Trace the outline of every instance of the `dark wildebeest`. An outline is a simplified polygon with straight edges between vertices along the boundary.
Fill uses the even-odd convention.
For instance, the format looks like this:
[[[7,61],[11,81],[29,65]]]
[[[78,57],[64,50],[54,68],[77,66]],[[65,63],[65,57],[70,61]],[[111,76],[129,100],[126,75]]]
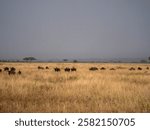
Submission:
[[[11,66],[10,71],[16,71],[16,68],[12,67]]]
[[[99,69],[96,67],[92,67],[88,69],[91,71],[95,71]]]
[[[67,67],[63,70],[65,70],[65,72],[70,72],[71,69]]]
[[[18,73],[20,75],[23,73],[19,70]]]
[[[47,67],[46,65],[46,69],[49,69],[48,65]]]
[[[72,66],[71,71],[76,71],[77,70],[74,66],[73,68]]]
[[[147,70],[149,70],[149,67],[146,67]]]
[[[8,74],[11,75],[15,75],[17,73],[14,71],[8,71]]]
[[[128,70],[134,70],[136,69],[132,67]]]
[[[16,74],[15,70],[16,72],[16,68],[13,67],[12,66],[8,72],[9,75],[15,75]]]
[[[140,67],[137,68],[138,70],[142,70],[142,68]]]
[[[102,67],[101,66],[100,70],[106,70],[106,68]]]
[[[54,67],[55,72],[60,72],[61,71],[60,68],[56,67],[55,69]]]
[[[0,69],[0,72],[2,72],[2,69]]]
[[[114,68],[110,68],[110,70],[116,70]]]
[[[38,69],[44,69],[44,67],[38,66]]]
[[[9,69],[10,68],[6,67],[5,66],[4,71],[9,71]]]

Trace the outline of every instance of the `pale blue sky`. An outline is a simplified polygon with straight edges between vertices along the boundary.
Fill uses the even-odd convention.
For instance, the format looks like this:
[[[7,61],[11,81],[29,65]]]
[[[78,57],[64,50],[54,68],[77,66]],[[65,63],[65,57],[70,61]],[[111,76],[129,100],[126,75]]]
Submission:
[[[150,56],[150,0],[0,0],[0,58],[15,59],[21,59],[26,56],[33,56],[39,59],[53,59],[76,58],[84,59],[85,58],[98,58],[102,59],[113,58],[142,58]]]

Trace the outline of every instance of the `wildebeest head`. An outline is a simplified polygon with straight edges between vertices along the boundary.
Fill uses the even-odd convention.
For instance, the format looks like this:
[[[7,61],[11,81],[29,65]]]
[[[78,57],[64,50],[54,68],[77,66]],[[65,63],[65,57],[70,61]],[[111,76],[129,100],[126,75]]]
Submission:
[[[149,67],[146,67],[147,70],[149,70]]]
[[[2,69],[0,69],[0,72],[2,72]]]
[[[92,67],[88,69],[91,71],[95,71],[99,69],[96,67]]]

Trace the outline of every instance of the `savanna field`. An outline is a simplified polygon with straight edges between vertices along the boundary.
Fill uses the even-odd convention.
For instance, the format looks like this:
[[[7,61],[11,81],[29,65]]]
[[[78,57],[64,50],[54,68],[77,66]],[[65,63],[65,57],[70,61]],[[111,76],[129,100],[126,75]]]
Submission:
[[[91,63],[0,63],[0,69],[2,69],[2,72],[0,72],[0,112],[150,112],[150,64],[127,64]],[[11,74],[9,75],[7,71],[3,71],[5,67],[15,67],[17,73],[20,69],[21,74]],[[69,72],[65,72],[63,69],[67,67],[75,67],[78,71]],[[97,67],[99,70],[91,71],[89,70],[90,67]],[[59,72],[55,72],[54,67],[58,67],[62,70]],[[38,66],[44,67],[44,69],[38,69]],[[132,66],[136,70],[129,70]],[[102,66],[106,69],[101,70]],[[49,67],[46,70],[45,67]],[[139,66],[142,69],[138,69]]]

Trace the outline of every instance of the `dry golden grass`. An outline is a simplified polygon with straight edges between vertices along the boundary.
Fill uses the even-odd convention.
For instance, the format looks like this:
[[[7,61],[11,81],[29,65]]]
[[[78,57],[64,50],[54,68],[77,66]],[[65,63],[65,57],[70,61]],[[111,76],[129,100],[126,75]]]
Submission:
[[[6,66],[12,66],[22,71],[22,75],[9,75],[5,72],[0,72],[0,112],[150,112],[150,70],[146,70],[146,67],[150,65],[146,64],[109,64],[87,63],[28,63],[0,63],[0,69]],[[61,70],[61,72],[54,72],[53,68],[56,66],[62,68],[75,66],[77,68],[77,72],[64,72],[64,70]],[[105,70],[89,71],[89,67],[93,67],[91,66],[95,66],[99,68],[104,67],[108,68]],[[144,70],[139,70],[131,71],[127,70],[131,67],[136,67],[141,66]],[[38,70],[37,67],[39,66],[47,67],[51,68],[47,70]],[[120,66],[124,68],[115,70],[108,70],[113,67],[116,68]]]

